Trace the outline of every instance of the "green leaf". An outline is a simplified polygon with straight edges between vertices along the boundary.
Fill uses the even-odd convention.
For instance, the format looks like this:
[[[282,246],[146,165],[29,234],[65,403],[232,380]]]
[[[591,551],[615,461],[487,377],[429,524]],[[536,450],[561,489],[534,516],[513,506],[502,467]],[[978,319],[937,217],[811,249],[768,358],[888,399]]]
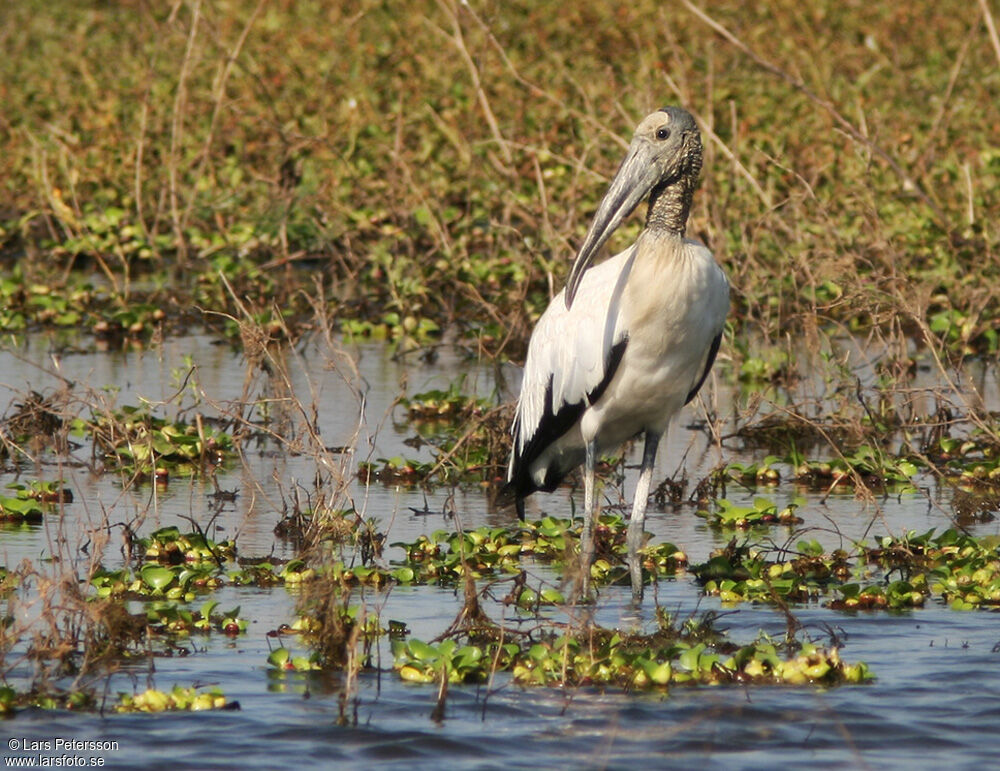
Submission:
[[[426,662],[431,662],[435,660],[439,657],[439,651],[432,646],[418,639],[412,639],[407,644],[407,649],[411,657],[419,661]]]
[[[202,606],[199,612],[202,618],[206,619],[210,618],[212,612],[219,603],[215,600],[207,600]]]
[[[407,584],[411,583],[415,580],[416,574],[412,567],[405,566],[397,569],[392,572],[393,579],[402,584]]]
[[[699,656],[704,648],[703,643],[694,647],[686,649],[680,656],[678,661],[681,666],[690,671],[694,672],[698,670],[698,662]]]
[[[174,572],[168,568],[153,564],[147,564],[142,569],[140,573],[143,582],[155,590],[161,591],[170,585],[175,578]]]
[[[270,665],[278,668],[283,669],[290,658],[290,651],[286,648],[282,647],[274,650],[268,656],[267,661]]]
[[[543,589],[540,594],[543,601],[549,604],[560,605],[565,603],[565,598],[563,594],[556,589],[551,587]]]

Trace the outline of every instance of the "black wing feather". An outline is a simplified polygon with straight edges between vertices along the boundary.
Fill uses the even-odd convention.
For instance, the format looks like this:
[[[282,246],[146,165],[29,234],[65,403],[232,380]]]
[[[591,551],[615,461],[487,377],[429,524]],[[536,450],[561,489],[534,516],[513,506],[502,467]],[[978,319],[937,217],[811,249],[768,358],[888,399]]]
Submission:
[[[696,395],[703,385],[712,367],[717,355],[721,342],[722,335],[720,332],[711,343],[704,370],[698,382],[688,394],[684,404],[688,404]]]
[[[539,425],[520,453],[517,449],[517,431],[514,440],[514,461],[510,479],[501,494],[512,491],[516,499],[518,514],[523,520],[523,499],[537,490],[550,492],[556,488],[570,471],[582,462],[582,458],[576,463],[564,468],[553,466],[548,467],[542,486],[536,484],[529,471],[532,463],[544,452],[547,447],[568,432],[581,418],[587,406],[599,400],[611,382],[622,360],[628,341],[627,336],[611,347],[605,366],[604,376],[595,388],[587,394],[586,398],[572,404],[562,404],[557,411],[553,409],[552,377],[550,376],[546,389],[544,409]]]

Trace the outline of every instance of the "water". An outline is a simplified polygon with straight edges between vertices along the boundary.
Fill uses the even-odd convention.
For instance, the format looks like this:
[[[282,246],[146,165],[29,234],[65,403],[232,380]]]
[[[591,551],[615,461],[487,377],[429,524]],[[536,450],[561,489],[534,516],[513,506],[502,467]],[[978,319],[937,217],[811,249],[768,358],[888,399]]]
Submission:
[[[525,689],[500,681],[492,692],[484,686],[450,686],[443,718],[434,718],[436,688],[405,684],[392,672],[387,644],[380,646],[382,673],[364,673],[344,708],[341,674],[273,674],[265,662],[273,643],[266,632],[294,619],[294,596],[285,590],[225,587],[213,595],[223,609],[240,605],[251,626],[234,641],[217,634],[193,641],[194,654],[136,663],[98,683],[113,702],[116,692],[216,683],[240,711],[125,715],[25,710],[0,725],[0,732],[17,745],[74,738],[115,741],[117,750],[70,752],[71,758],[100,758],[111,768],[277,768],[291,766],[417,768],[694,768],[981,768],[995,766],[1000,746],[996,731],[1000,714],[1000,626],[996,612],[954,612],[933,602],[911,613],[843,614],[816,607],[795,608],[795,618],[817,639],[831,626],[844,644],[841,655],[849,661],[864,660],[878,677],[871,685],[830,689],[771,687],[673,688],[669,694],[590,689]],[[72,352],[41,336],[0,352],[0,405],[22,400],[27,389],[50,392],[66,377],[87,400],[117,399],[117,404],[160,403],[168,415],[197,403],[200,411],[224,410],[247,394],[280,397],[289,389],[316,409],[316,426],[326,446],[354,445],[355,455],[331,454],[351,469],[358,461],[396,455],[430,457],[402,443],[411,433],[391,406],[399,395],[448,386],[462,371],[468,389],[489,396],[495,389],[493,367],[473,364],[444,348],[436,361],[394,359],[383,345],[347,346],[339,353],[316,341],[287,357],[290,380],[286,386],[262,375],[229,348],[197,335],[167,341],[152,351]],[[76,496],[60,523],[49,517],[42,527],[0,531],[0,565],[12,567],[27,557],[46,570],[57,568],[39,559],[54,553],[85,567],[81,536],[107,515],[109,523],[136,522],[142,533],[170,523],[188,530],[186,516],[206,525],[213,515],[209,481],[174,479],[164,490],[145,485],[125,488],[114,475],[92,473],[88,445],[74,451],[79,464],[47,461],[18,470],[7,466],[0,480],[63,477]],[[214,517],[217,536],[236,538],[241,555],[293,556],[294,550],[271,532],[294,488],[307,491],[316,469],[311,458],[270,442],[249,445],[243,460],[217,476],[220,488],[240,493]],[[808,493],[801,529],[772,528],[775,542],[809,536],[834,547],[864,537],[951,525],[947,495],[923,478],[921,490],[865,503],[848,491],[823,497]],[[479,488],[418,490],[353,481],[349,492],[357,508],[378,521],[392,543],[452,525],[441,513],[451,492],[465,527],[509,523],[510,513],[491,509]],[[599,624],[631,628],[652,624],[654,603],[680,615],[721,608],[715,599],[701,597],[692,578],[662,581],[637,612],[625,587],[603,589],[596,614]],[[405,620],[415,637],[428,640],[443,631],[462,607],[460,595],[438,587],[400,587],[365,600],[381,607],[381,618]],[[721,461],[751,460],[710,443],[703,431],[688,430],[698,413],[686,412],[661,452],[656,481],[673,474],[681,464],[693,481]],[[647,530],[680,545],[695,563],[727,540],[686,509],[650,512]],[[720,621],[734,641],[751,642],[761,630],[780,638],[786,616],[772,608],[743,604]],[[572,494],[565,490],[529,501],[528,516],[569,514]],[[770,491],[727,490],[737,504],[763,494],[783,504],[803,492],[785,483]],[[60,752],[10,750],[2,757],[58,757]],[[486,608],[494,619],[517,624],[510,611],[493,604]],[[973,534],[997,533],[996,522],[973,526]],[[30,673],[17,666],[6,675],[15,684]],[[980,383],[995,383],[995,369],[979,373]],[[104,554],[113,563],[118,547],[112,543]],[[720,387],[720,406],[734,395]],[[612,505],[620,498],[614,488],[605,494]],[[302,421],[287,415],[292,434]],[[629,471],[625,499],[635,482]]]

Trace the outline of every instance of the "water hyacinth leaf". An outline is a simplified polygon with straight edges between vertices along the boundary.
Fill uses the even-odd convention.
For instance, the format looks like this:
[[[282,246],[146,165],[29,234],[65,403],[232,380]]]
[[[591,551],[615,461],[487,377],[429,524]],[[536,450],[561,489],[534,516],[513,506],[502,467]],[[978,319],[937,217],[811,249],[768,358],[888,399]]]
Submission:
[[[390,647],[393,658],[397,660],[409,658],[407,651],[408,645],[405,639],[402,636],[391,639],[390,643]]]
[[[567,526],[565,522],[548,517],[544,517],[541,521],[538,528],[540,534],[550,538],[562,535],[566,532]]]
[[[40,514],[44,511],[40,503],[32,498],[6,497],[0,498],[0,509],[22,515]]]
[[[154,541],[164,543],[174,541],[179,539],[181,534],[179,528],[176,526],[167,526],[154,531],[149,537],[149,541],[153,542]]]
[[[205,536],[201,533],[196,532],[192,532],[185,535],[190,548],[203,549],[209,548],[209,543]]]
[[[536,643],[530,647],[527,653],[528,657],[536,661],[542,661],[549,657],[549,651],[547,647],[539,643]]]
[[[476,665],[483,657],[483,652],[479,647],[468,645],[461,648],[456,651],[453,659],[453,665],[460,668],[470,668]]]
[[[405,665],[399,669],[400,676],[404,681],[419,683],[430,683],[435,681],[434,675],[411,665]]]
[[[821,556],[824,552],[824,547],[817,540],[813,539],[808,541],[803,540],[799,540],[796,545],[796,549],[804,554],[814,556]]]
[[[140,574],[144,583],[154,590],[161,591],[170,585],[175,579],[175,575],[173,571],[165,567],[154,564],[147,564],[141,569]]]
[[[645,673],[651,682],[658,685],[667,685],[670,681],[672,673],[672,668],[669,661],[659,662],[647,659],[642,659],[641,664]]]
[[[175,449],[173,443],[168,439],[154,434],[151,442],[153,450],[159,455],[164,456],[168,456],[173,453]]]
[[[540,596],[545,603],[556,605],[565,604],[565,597],[560,591],[551,587],[542,589]]]
[[[687,648],[680,656],[678,661],[681,666],[691,672],[697,672],[699,667],[699,656],[704,649],[704,644],[699,644],[698,646]]]
[[[429,662],[433,662],[439,658],[439,651],[432,646],[418,639],[414,639],[406,643],[406,648],[409,655],[418,661]]]
[[[199,576],[203,575],[203,571],[191,569],[192,568],[185,568],[176,574],[179,586],[186,587],[190,581]]]
[[[415,571],[410,566],[403,566],[392,571],[392,576],[398,583],[406,584],[414,582],[416,575]]]
[[[212,611],[220,604],[215,600],[207,600],[202,606],[199,611],[202,618],[206,619],[210,618]]]

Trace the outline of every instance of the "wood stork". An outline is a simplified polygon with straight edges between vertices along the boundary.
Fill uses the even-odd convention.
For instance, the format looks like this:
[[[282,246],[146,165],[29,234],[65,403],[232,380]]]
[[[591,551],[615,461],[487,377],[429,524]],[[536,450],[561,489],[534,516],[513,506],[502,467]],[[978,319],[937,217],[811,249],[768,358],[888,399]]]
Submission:
[[[724,273],[704,244],[683,237],[702,160],[702,145],[698,128],[691,114],[677,107],[665,107],[640,121],[626,156],[600,204],[573,265],[565,288],[550,304],[531,335],[517,408],[511,429],[513,446],[507,477],[509,490],[515,494],[519,517],[524,518],[524,498],[537,490],[552,492],[575,467],[584,464],[584,525],[581,546],[582,593],[588,592],[595,520],[594,471],[598,455],[643,432],[646,440],[627,536],[628,558],[634,597],[641,597],[642,579],[638,555],[657,446],[674,415],[698,393],[715,359],[729,305],[729,284]],[[597,251],[628,215],[648,197],[645,227],[633,245],[595,267],[589,267]]]

